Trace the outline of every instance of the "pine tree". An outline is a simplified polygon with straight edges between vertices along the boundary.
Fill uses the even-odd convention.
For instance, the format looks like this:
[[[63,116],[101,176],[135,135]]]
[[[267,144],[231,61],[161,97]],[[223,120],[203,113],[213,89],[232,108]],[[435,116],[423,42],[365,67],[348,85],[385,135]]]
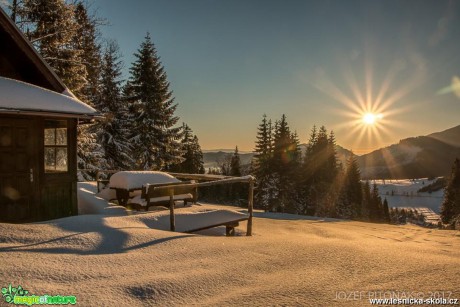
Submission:
[[[315,124],[311,130],[310,135],[302,165],[302,169],[299,181],[299,185],[298,189],[301,194],[304,201],[303,206],[303,213],[309,215],[314,215],[316,210],[316,191],[315,184],[316,182],[314,174],[316,167],[314,158],[315,154],[315,148],[317,141],[317,129]]]
[[[97,45],[95,39],[95,26],[88,17],[85,7],[79,4],[75,6],[60,0],[26,0],[14,3],[13,10],[19,26],[27,36],[37,50],[69,89],[73,93],[84,102],[94,106],[96,95],[87,95],[86,90],[91,87],[96,89],[98,76],[94,69],[89,69],[93,75],[89,75],[87,68],[98,66]],[[78,127],[77,160],[79,169],[93,169],[100,168],[103,161],[102,147],[96,142],[96,135],[91,125],[81,125]],[[85,64],[85,56],[87,60],[94,56],[96,60]],[[93,80],[92,84],[87,80]]]
[[[273,132],[271,120],[268,120],[264,113],[261,124],[259,124],[256,140],[255,153],[253,167],[253,173],[257,181],[256,191],[254,199],[255,199],[255,206],[266,210],[266,211],[270,210],[277,195],[275,191],[274,178],[272,170],[273,144]]]
[[[87,9],[82,2],[78,2],[75,7],[74,12],[76,24],[76,31],[73,41],[75,50],[82,50],[80,57],[87,73],[86,81],[83,87],[80,91],[75,93],[80,99],[93,106],[95,106],[98,99],[98,86],[101,68],[101,47],[98,41],[98,36],[97,23],[94,17],[89,16]]]
[[[240,157],[238,151],[238,145],[237,147],[236,145],[234,154],[232,156],[230,164],[230,176],[234,176],[238,177],[241,176],[241,166]]]
[[[337,177],[338,169],[337,154],[336,150],[336,146],[335,135],[333,131],[331,131],[328,138],[327,153],[326,151],[327,159],[327,167],[326,165],[328,176],[327,181],[330,182],[334,182],[336,175]],[[356,166],[357,168],[357,163]]]
[[[371,189],[369,181],[365,181],[362,185],[362,194],[363,196],[361,208],[361,216],[362,220],[366,221],[370,221],[370,216],[372,203],[371,196]]]
[[[203,160],[203,155],[199,141],[198,136],[194,135],[191,145],[193,154],[193,158],[194,164],[193,162],[194,167],[193,172],[203,174],[205,173],[204,165]]]
[[[457,157],[453,164],[451,175],[449,182],[445,189],[445,194],[443,202],[441,208],[441,218],[442,222],[446,224],[453,223],[460,218],[460,161]]]
[[[16,9],[17,21],[19,26],[38,51],[64,83],[73,93],[78,94],[86,84],[87,72],[85,66],[82,62],[82,57],[84,50],[77,48],[74,42],[78,34],[78,26],[74,12],[74,6],[61,0],[24,0]]]
[[[19,6],[18,1],[19,0],[13,0],[11,4],[7,7],[10,9],[11,13],[10,17],[12,21],[16,23],[16,20]]]
[[[391,221],[390,212],[388,202],[386,198],[385,198],[383,202],[384,219],[384,220],[386,223],[390,223]]]
[[[371,223],[372,222],[378,222],[382,221],[384,216],[382,202],[381,197],[380,197],[378,188],[375,182],[374,183],[371,190],[370,207],[369,215]]]
[[[291,141],[290,145],[289,150],[292,151],[291,160],[289,164],[290,172],[291,173],[290,178],[292,186],[292,192],[291,190],[290,200],[287,207],[287,211],[293,213],[300,214],[304,212],[304,203],[303,194],[301,191],[302,184],[301,183],[302,170],[301,168],[302,156],[300,148],[300,143],[298,135],[295,130],[291,135]]]
[[[89,16],[87,9],[82,2],[77,2],[72,8],[74,13],[75,25],[71,48],[78,52],[80,65],[82,65],[86,73],[84,80],[80,88],[73,88],[73,91],[79,99],[91,106],[95,107],[100,111],[103,106],[97,105],[100,99],[98,90],[99,86],[101,59],[101,50],[100,45],[97,41],[97,34],[98,36],[96,21],[94,18]],[[117,168],[113,162],[113,158],[104,153],[104,149],[107,149],[107,142],[100,144],[101,139],[100,134],[104,134],[111,133],[111,131],[100,130],[101,124],[96,123],[91,125],[79,126],[77,136],[79,145],[77,150],[78,164],[80,168],[91,169],[108,169]],[[120,153],[120,157],[116,158],[119,161],[130,161],[125,158],[130,156],[125,152]],[[101,120],[107,122],[107,118]],[[103,128],[109,128],[105,124]],[[112,161],[106,161],[107,157]],[[106,148],[102,147],[106,144]]]
[[[201,148],[199,144],[198,137],[194,135],[192,130],[187,124],[183,123],[182,128],[182,132],[181,147],[183,154],[182,156],[183,160],[181,163],[175,165],[171,168],[173,171],[185,173],[204,173],[203,156]]]
[[[122,64],[120,58],[118,45],[113,41],[109,41],[104,51],[99,82],[99,96],[95,107],[102,113],[103,118],[97,122],[95,129],[97,132],[97,137],[98,143],[102,146],[108,169],[130,169],[134,161],[131,156],[131,148],[127,139],[129,126],[127,128],[128,112],[125,101],[123,101],[121,93],[121,74]]]
[[[145,170],[156,169],[167,169],[173,165],[179,163],[181,154],[179,140],[181,136],[181,127],[174,127],[179,119],[174,113],[177,106],[174,102],[173,94],[169,89],[169,84],[165,71],[148,32],[143,42],[142,42],[138,51],[135,55],[136,59],[130,70],[130,77],[125,90],[126,99],[130,104],[130,110],[134,115],[133,128],[134,134],[130,137],[133,144],[133,153],[138,167]]]
[[[289,126],[285,115],[283,114],[280,120],[275,123],[273,154],[273,161],[272,168],[277,180],[277,186],[276,186],[278,197],[277,211],[285,212],[289,205],[293,182],[291,177],[292,173],[291,163],[294,158],[295,153],[297,149],[292,147],[293,141]]]
[[[347,162],[347,168],[340,195],[339,200],[337,204],[337,213],[339,217],[346,218],[361,218],[361,206],[363,198],[360,173],[357,162],[354,156],[352,154]]]
[[[337,201],[339,191],[336,187],[341,178],[338,178],[338,168],[335,147],[335,139],[333,133],[328,136],[326,127],[322,126],[318,131],[313,127],[303,164],[303,173],[301,177],[303,188],[304,199],[306,200],[305,210],[308,214],[312,214],[320,216],[333,216],[336,212],[335,205]]]
[[[242,175],[241,164],[240,157],[238,151],[238,147],[236,146],[233,154],[231,157],[229,171],[229,175],[232,176],[238,177]],[[242,183],[235,183],[228,186],[228,195],[230,196],[231,200],[235,202],[242,198],[244,193],[246,189]]]

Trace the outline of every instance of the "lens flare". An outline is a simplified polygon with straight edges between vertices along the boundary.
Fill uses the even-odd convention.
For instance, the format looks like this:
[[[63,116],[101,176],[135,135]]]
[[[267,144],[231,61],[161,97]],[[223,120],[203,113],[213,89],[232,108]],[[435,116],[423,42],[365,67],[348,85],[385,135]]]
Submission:
[[[372,125],[376,123],[379,120],[383,118],[383,115],[381,114],[367,113],[366,112],[362,118],[362,121],[366,124],[368,125]]]
[[[342,103],[341,107],[330,110],[343,116],[343,122],[334,125],[334,130],[337,135],[344,136],[343,141],[357,154],[364,154],[376,149],[386,146],[394,142],[395,132],[406,128],[405,123],[401,118],[402,114],[412,111],[416,103],[410,100],[409,95],[426,80],[426,73],[422,68],[413,70],[411,78],[405,78],[405,82],[397,82],[400,78],[400,72],[405,72],[398,61],[389,66],[387,72],[379,72],[377,79],[374,75],[372,52],[364,52],[370,54],[364,57],[364,63],[350,62],[346,59],[339,59],[339,65],[342,75],[328,76],[324,70],[318,68],[313,83],[314,87],[336,101]],[[364,68],[364,72],[360,69]]]

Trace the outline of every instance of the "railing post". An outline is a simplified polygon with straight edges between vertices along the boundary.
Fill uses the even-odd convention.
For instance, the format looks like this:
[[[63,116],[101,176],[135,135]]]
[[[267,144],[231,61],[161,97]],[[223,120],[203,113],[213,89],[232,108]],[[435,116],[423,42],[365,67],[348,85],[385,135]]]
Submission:
[[[170,208],[170,229],[171,231],[175,231],[175,219],[174,204],[175,206],[174,199],[174,189],[170,189],[169,192],[170,196],[170,200],[169,204]]]
[[[96,176],[97,190],[98,194],[100,192],[99,179],[100,173],[99,168],[96,172]]]
[[[247,236],[252,236],[252,229],[253,209],[253,205],[254,185],[254,179],[252,176],[249,180],[249,186],[248,205],[248,210],[249,216],[247,224]]]

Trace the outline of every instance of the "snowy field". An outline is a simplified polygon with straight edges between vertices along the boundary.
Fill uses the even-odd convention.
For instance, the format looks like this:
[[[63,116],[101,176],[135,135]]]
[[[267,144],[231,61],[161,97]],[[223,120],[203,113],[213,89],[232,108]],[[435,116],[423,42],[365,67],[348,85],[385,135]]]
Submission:
[[[426,192],[420,193],[416,191],[434,182],[436,179],[430,181],[426,178],[419,179],[388,180],[375,180],[379,190],[382,199],[386,198],[390,207],[424,207],[429,208],[438,214],[440,211],[440,207],[443,201],[444,189],[430,193]],[[373,185],[374,180],[369,182]]]
[[[225,229],[217,228],[196,234],[174,233],[156,229],[163,212],[129,214],[121,208],[104,209],[101,201],[101,213],[83,215],[34,224],[0,224],[0,273],[1,287],[20,285],[35,295],[75,295],[79,306],[147,306],[157,304],[162,306],[205,305],[209,306],[230,305],[281,305],[326,306],[336,305],[357,306],[369,305],[366,295],[386,295],[390,293],[426,295],[436,292],[460,299],[459,277],[460,273],[460,232],[429,229],[412,226],[399,226],[314,218],[283,214],[257,212],[254,221],[254,236],[245,237],[246,223],[241,223],[235,237],[224,237]],[[199,209],[215,210],[216,206],[203,204]],[[80,186],[80,190],[85,188],[89,200],[90,186]],[[185,208],[190,214],[196,209]]]

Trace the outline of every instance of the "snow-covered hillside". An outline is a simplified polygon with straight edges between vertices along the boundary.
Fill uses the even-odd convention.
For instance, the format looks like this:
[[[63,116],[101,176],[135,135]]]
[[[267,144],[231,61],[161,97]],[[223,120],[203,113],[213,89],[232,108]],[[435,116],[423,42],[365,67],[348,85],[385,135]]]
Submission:
[[[444,194],[444,190],[442,189],[438,191],[430,193],[426,192],[422,193],[418,192],[419,189],[432,183],[437,179],[429,180],[426,178],[419,179],[386,180],[370,181],[377,184],[382,199],[386,198],[390,207],[424,207],[429,208],[438,214],[440,211],[440,207],[442,203]]]
[[[83,215],[34,224],[0,224],[0,279],[3,287],[20,285],[35,295],[75,295],[79,306],[150,306],[156,304],[164,306],[204,305],[208,306],[233,305],[273,305],[326,306],[336,305],[357,306],[368,305],[367,295],[387,296],[399,292],[401,296],[413,293],[427,297],[434,292],[460,299],[458,284],[460,253],[460,233],[456,231],[445,231],[409,226],[399,226],[314,218],[294,215],[256,212],[253,237],[244,236],[246,223],[241,223],[236,237],[224,237],[225,229],[218,228],[196,234],[175,233],[154,229],[161,211],[122,216],[111,216],[106,209],[103,214]],[[215,206],[202,205],[201,209],[215,209]],[[91,187],[86,186],[87,197]]]

